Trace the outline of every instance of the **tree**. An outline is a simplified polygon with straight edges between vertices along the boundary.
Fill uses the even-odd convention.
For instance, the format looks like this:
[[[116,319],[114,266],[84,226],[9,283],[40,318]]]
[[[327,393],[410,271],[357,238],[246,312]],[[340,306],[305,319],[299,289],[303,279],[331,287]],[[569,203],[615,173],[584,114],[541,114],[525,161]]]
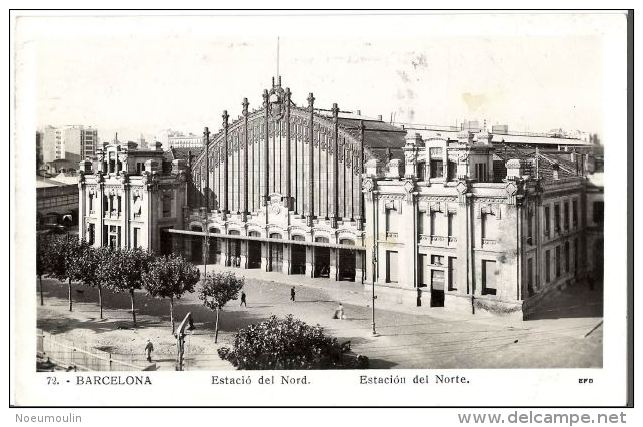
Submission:
[[[199,289],[199,299],[203,301],[204,306],[216,312],[215,333],[215,344],[218,340],[219,314],[227,302],[237,298],[239,291],[244,287],[244,279],[238,277],[232,273],[228,272],[224,273],[214,273],[208,274]]]
[[[144,273],[142,278],[144,286],[147,291],[152,297],[163,298],[169,298],[170,306],[170,314],[172,333],[174,334],[175,330],[174,309],[174,299],[180,299],[185,292],[194,292],[195,286],[198,282],[200,277],[200,270],[181,256],[173,255],[156,257],[151,264],[148,272]]]
[[[72,293],[72,284],[73,276],[76,274],[75,265],[80,256],[82,249],[81,245],[77,239],[66,236],[58,236],[50,235],[49,240],[47,260],[46,264],[49,266],[49,274],[53,277],[61,281],[68,280],[68,289],[69,311],[73,310]]]
[[[88,244],[83,246],[83,256],[78,258],[77,263],[77,270],[76,274],[77,280],[82,281],[85,285],[97,288],[98,292],[98,302],[100,309],[100,319],[103,319],[103,312],[102,293],[103,287],[109,283],[109,275],[111,275],[109,259],[111,255],[111,250],[105,247],[95,248]]]
[[[238,331],[235,336],[232,348],[224,347],[218,349],[218,353],[221,358],[228,361],[239,369],[267,369],[271,370],[282,369],[359,369],[368,368],[368,357],[349,355],[350,344],[340,344],[336,338],[329,337],[324,334],[323,328],[319,326],[311,326],[289,314],[286,318],[280,319],[274,316],[263,322],[249,326]]]
[[[43,235],[38,235],[36,245],[36,272],[39,279],[40,301],[40,306],[44,305],[43,287],[42,280],[42,276],[48,274],[50,271],[50,267],[48,263],[50,257],[49,250],[50,240],[47,236]]]
[[[147,271],[152,260],[151,254],[139,248],[133,249],[119,249],[112,250],[108,260],[108,275],[106,276],[108,287],[116,293],[125,292],[129,292],[131,303],[131,311],[134,327],[137,327],[135,307],[135,291],[142,288],[142,275]]]

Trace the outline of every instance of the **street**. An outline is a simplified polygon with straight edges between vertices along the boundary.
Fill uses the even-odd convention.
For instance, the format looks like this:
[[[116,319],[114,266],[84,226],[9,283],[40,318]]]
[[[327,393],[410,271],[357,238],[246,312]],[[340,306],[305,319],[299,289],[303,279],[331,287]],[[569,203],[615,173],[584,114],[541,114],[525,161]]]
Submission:
[[[372,337],[371,310],[368,297],[357,284],[234,269],[238,273],[247,272],[249,276],[246,280],[247,307],[240,307],[238,299],[227,304],[220,318],[219,344],[214,343],[214,313],[203,307],[195,294],[187,294],[174,306],[177,326],[188,311],[194,316],[196,329],[186,340],[186,369],[234,369],[231,365],[219,359],[215,348],[229,343],[235,331],[244,326],[267,319],[271,315],[284,316],[290,313],[310,324],[318,324],[341,342],[350,341],[353,353],[369,356],[372,368],[582,368],[602,366],[602,325],[602,317],[569,311],[571,317],[544,316],[538,320],[523,322],[491,316],[475,316],[427,308],[376,306],[376,325],[379,336]],[[67,284],[44,279],[45,306],[38,305],[38,328],[54,333],[71,341],[87,343],[99,349],[131,357],[132,361],[143,361],[145,341],[150,338],[154,344],[153,359],[161,370],[174,370],[176,342],[171,332],[168,301],[150,298],[141,291],[136,294],[138,329],[131,329],[130,296],[103,291],[105,320],[98,320],[97,290],[80,285],[73,286],[74,311],[70,313],[67,308]],[[339,302],[344,305],[346,320],[332,319],[333,314]],[[290,302],[290,286],[296,287],[296,302]],[[588,297],[584,294],[579,297],[572,295],[568,299],[586,301]],[[227,269],[217,266],[208,266],[208,271]]]

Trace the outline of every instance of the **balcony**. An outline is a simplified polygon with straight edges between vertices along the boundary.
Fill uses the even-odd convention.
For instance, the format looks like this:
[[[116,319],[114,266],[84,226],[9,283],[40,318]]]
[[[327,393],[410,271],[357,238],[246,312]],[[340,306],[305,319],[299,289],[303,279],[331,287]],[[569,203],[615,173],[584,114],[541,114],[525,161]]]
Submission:
[[[449,237],[433,235],[421,234],[419,236],[419,245],[431,246],[446,247],[458,241],[455,237]]]
[[[448,242],[449,246],[455,246],[457,243],[457,238],[452,236],[448,236]]]
[[[386,239],[389,240],[397,240],[399,235],[397,232],[393,232],[387,231],[386,234]]]

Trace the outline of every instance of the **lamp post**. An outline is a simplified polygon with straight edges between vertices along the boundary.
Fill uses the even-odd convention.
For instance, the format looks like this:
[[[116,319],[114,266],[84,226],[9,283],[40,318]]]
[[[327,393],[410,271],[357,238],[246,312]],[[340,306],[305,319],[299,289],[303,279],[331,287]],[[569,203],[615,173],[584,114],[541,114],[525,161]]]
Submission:
[[[372,218],[373,226],[373,239],[372,262],[372,335],[377,337],[375,318],[375,302],[377,297],[375,293],[375,289],[377,265],[377,237],[376,216],[377,212],[376,203],[376,196],[373,192],[373,214]]]

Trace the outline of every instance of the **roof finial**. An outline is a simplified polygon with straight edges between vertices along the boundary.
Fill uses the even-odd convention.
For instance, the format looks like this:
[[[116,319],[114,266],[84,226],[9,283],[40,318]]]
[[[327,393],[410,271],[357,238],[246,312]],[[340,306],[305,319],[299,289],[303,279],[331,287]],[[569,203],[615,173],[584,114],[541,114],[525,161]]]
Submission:
[[[277,40],[277,71],[276,75],[279,82],[280,83],[279,64],[279,55],[280,43],[280,39],[278,35]]]

